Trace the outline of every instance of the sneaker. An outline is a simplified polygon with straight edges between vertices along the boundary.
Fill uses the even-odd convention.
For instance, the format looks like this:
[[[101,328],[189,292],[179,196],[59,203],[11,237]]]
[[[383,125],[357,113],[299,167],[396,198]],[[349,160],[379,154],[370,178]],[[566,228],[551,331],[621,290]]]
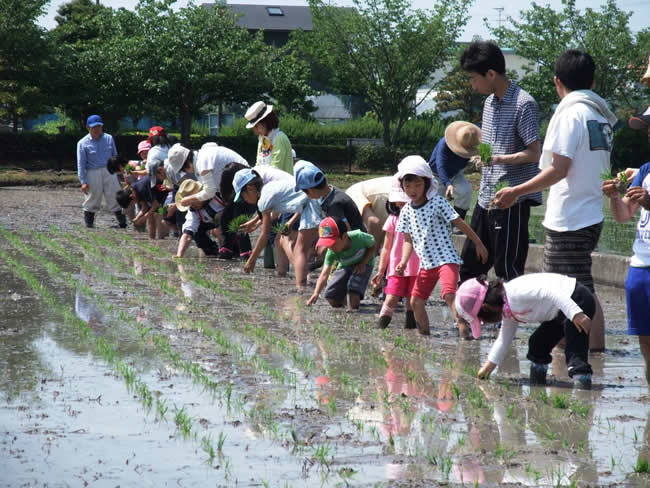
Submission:
[[[379,329],[386,329],[391,321],[392,317],[387,315],[383,315],[385,316],[380,316],[376,324],[376,328]]]
[[[546,364],[536,363],[532,362],[530,368],[530,385],[546,385],[546,376],[548,367]]]
[[[576,387],[582,389],[591,389],[592,383],[592,375],[587,373],[588,374],[583,374],[577,375],[573,378]]]

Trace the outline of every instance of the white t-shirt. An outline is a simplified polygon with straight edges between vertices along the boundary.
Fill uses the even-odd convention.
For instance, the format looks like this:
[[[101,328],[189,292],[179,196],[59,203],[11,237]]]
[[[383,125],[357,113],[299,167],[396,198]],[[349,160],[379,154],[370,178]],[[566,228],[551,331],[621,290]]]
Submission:
[[[605,117],[593,108],[583,103],[576,103],[559,115],[554,130],[546,134],[543,149],[572,159],[567,176],[550,187],[546,205],[546,211],[543,226],[553,231],[562,232],[578,230],[603,221],[603,194],[601,188],[601,174],[609,169],[612,144],[612,128]],[[539,165],[542,170],[551,166],[551,162],[542,160]]]
[[[640,206],[640,216],[637,225],[636,238],[633,245],[633,255],[630,261],[630,266],[635,267],[650,267],[650,211]],[[631,186],[642,186],[646,191],[650,191],[650,163],[645,163],[640,169],[637,175],[633,181]]]
[[[504,314],[499,334],[488,355],[488,360],[497,365],[501,363],[516,333],[519,323],[543,322],[553,320],[560,311],[570,320],[582,310],[571,298],[575,290],[576,284],[576,279],[568,276],[552,273],[534,273],[518,277],[503,284],[513,317],[508,319]]]
[[[190,208],[186,216],[185,221],[182,227],[182,232],[193,236],[199,229],[201,223],[210,224],[215,224],[215,215],[219,215],[225,210],[225,203],[217,197],[210,199],[208,204],[199,209]]]
[[[449,222],[460,217],[442,196],[435,194],[426,203],[418,207],[413,207],[412,202],[406,205],[401,209],[396,231],[410,234],[414,250],[420,260],[420,268],[426,270],[436,268],[444,264],[462,264],[462,260],[458,254],[451,238]]]
[[[263,185],[260,197],[257,204],[258,210],[262,213],[269,211],[280,213],[300,213],[300,219],[299,230],[317,228],[321,220],[321,212],[318,203],[314,200],[309,199],[305,193],[301,191],[295,192],[295,181],[291,175],[288,176],[292,177],[288,180],[274,181]]]
[[[220,187],[220,183],[223,170],[228,163],[239,163],[248,166],[248,162],[240,155],[236,152],[213,142],[210,142],[203,145],[198,152],[195,167],[195,171],[203,184],[205,184],[203,172],[211,172],[212,181],[210,186],[216,189],[217,192]]]
[[[252,168],[255,172],[259,174],[264,184],[265,185],[271,182],[278,181],[289,181],[295,183],[294,177],[290,174],[285,171],[269,165],[259,165],[259,164]]]

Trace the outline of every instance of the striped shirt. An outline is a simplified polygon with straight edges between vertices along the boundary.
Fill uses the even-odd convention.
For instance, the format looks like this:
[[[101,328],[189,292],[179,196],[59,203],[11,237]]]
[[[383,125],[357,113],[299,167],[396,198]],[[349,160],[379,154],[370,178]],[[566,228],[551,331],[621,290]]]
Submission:
[[[531,96],[511,81],[501,101],[493,93],[485,101],[482,119],[482,141],[491,145],[494,155],[507,155],[523,151],[532,143],[540,139],[539,133],[538,112],[537,104]],[[483,168],[478,198],[478,204],[485,209],[489,208],[490,200],[494,197],[496,184],[501,181],[508,182],[509,186],[515,186],[531,179],[539,173],[538,161],[531,161],[530,163],[516,164],[497,164]],[[538,204],[542,204],[542,192],[536,192],[531,194],[523,195],[518,201],[529,199]]]

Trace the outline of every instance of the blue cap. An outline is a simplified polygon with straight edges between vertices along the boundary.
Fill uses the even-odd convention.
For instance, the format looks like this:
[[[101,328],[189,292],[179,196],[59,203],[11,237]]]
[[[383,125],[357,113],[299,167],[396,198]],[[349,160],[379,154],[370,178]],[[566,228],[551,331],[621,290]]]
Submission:
[[[301,161],[294,166],[296,184],[295,189],[297,191],[313,188],[321,184],[324,180],[325,176],[319,168],[310,162],[306,161]]]
[[[87,120],[87,121],[86,125],[89,127],[93,127],[99,125],[104,125],[102,119],[99,115],[90,115]]]
[[[245,168],[240,170],[235,173],[233,180],[233,186],[235,193],[234,201],[238,201],[240,198],[240,194],[244,187],[258,175],[252,171],[254,170],[249,168]]]

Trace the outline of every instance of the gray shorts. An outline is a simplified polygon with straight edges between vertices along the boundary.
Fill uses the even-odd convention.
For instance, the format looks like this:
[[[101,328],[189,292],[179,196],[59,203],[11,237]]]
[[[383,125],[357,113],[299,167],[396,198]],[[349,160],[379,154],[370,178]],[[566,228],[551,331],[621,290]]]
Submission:
[[[343,302],[349,293],[354,293],[358,295],[363,299],[373,268],[373,266],[367,265],[363,274],[354,274],[353,270],[355,266],[349,266],[337,269],[332,276],[329,281],[325,291],[325,299],[333,299],[339,302]]]

